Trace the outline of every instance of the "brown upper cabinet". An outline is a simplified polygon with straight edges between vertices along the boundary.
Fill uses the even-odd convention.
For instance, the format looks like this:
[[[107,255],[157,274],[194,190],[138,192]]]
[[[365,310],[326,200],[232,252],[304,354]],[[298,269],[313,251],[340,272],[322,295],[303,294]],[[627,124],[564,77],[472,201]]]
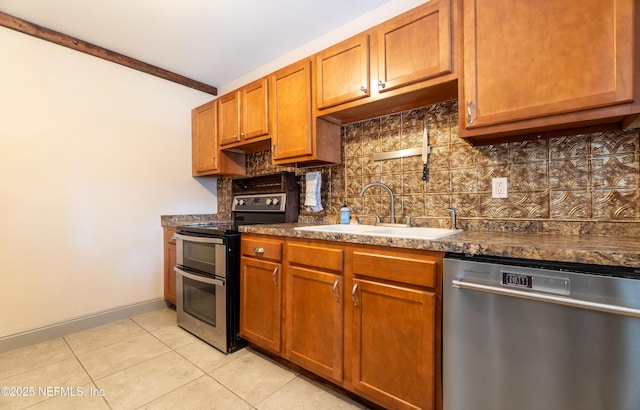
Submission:
[[[218,99],[218,126],[219,144],[223,150],[233,149],[242,152],[252,152],[265,150],[269,148],[269,115],[268,82],[266,77],[249,84],[236,91],[226,94]]]
[[[374,31],[377,38],[377,50],[378,72],[377,81],[375,85],[380,93],[385,92],[452,72],[453,68],[452,53],[451,14],[451,7],[450,0],[432,0],[424,5],[400,16],[383,23]]]
[[[315,55],[316,78],[315,83],[317,90],[317,109],[325,109],[343,103],[370,96],[369,57],[370,53],[369,34],[363,34],[338,44]]]
[[[198,176],[221,175],[244,175],[246,167],[244,154],[229,152],[220,152],[217,137],[217,101],[214,100],[192,110],[192,176]]]
[[[311,164],[339,163],[341,159],[340,146],[340,124],[312,116],[311,60],[306,59],[279,70],[270,76],[270,99],[272,132],[271,136],[272,148],[272,160],[274,164],[281,165],[298,163]]]
[[[195,108],[193,120],[193,175],[244,175],[244,153],[272,149],[272,164],[313,166],[341,163],[340,124],[365,119],[457,98],[459,102],[459,135],[475,145],[527,139],[584,129],[640,127],[640,57],[640,42],[637,38],[640,9],[633,0],[588,0],[581,2],[569,0],[543,0],[529,3],[497,0],[431,0],[368,30],[218,99],[214,104]]]
[[[460,88],[460,135],[476,143],[498,142],[501,136],[505,141],[517,135],[623,122],[633,114],[639,112],[637,82],[639,65],[633,58],[638,46],[634,36],[638,19],[633,0],[604,1],[592,0],[585,2],[549,0],[532,2],[520,2],[496,0],[464,0],[463,13],[464,78]]]
[[[317,116],[330,115],[335,118],[346,121],[370,117],[374,115],[452,98],[456,96],[453,32],[453,8],[450,0],[433,0],[373,28],[366,32],[342,42],[318,53],[314,57]]]

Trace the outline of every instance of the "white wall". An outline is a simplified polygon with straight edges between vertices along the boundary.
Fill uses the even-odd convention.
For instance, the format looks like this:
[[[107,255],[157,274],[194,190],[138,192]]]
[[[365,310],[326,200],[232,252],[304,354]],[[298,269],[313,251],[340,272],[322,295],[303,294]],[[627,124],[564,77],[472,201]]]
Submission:
[[[191,178],[190,109],[210,100],[212,96],[4,28],[0,28],[0,217],[0,337],[121,306],[163,297],[161,214],[216,213],[215,179]]]

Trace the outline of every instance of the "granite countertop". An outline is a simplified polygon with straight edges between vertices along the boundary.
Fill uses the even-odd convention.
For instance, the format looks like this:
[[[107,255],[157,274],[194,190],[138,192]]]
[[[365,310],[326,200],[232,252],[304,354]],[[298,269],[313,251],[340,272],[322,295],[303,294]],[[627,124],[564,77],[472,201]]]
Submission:
[[[316,239],[363,244],[470,254],[577,263],[631,267],[640,268],[640,241],[637,237],[585,235],[575,235],[555,233],[519,233],[480,231],[464,231],[441,240],[424,240],[392,238],[388,237],[306,231],[293,229],[304,224],[274,224],[272,225],[249,225],[238,228],[242,232],[299,238]]]
[[[231,223],[234,221],[219,219],[217,214],[186,214],[182,215],[161,215],[161,226],[166,227],[174,227],[190,223],[203,222],[209,222],[218,223],[222,225]]]

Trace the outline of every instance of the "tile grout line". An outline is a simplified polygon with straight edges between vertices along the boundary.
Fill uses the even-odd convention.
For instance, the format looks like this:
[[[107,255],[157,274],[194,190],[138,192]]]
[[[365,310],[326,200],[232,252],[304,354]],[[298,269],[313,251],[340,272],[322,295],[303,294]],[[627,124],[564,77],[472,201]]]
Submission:
[[[142,408],[155,400],[165,396],[172,392],[185,386],[204,376],[211,378],[215,382],[217,383],[236,397],[241,400],[245,403],[255,409],[255,407],[249,403],[232,390],[215,378],[210,373],[231,363],[237,360],[237,358],[225,363],[209,372],[190,360],[174,348],[170,346],[155,335],[148,331],[147,332],[152,336],[158,340],[166,346],[173,352],[191,364],[195,367],[203,372],[203,374],[195,379],[191,380],[184,384],[151,400],[138,408]],[[179,347],[182,348],[198,342],[196,339],[192,342]],[[164,326],[165,327],[175,326],[179,327],[176,322],[175,324]]]
[[[176,354],[186,360],[200,370],[206,375],[206,372],[195,364],[190,361],[161,339],[155,335],[150,331],[143,327],[132,319],[133,322],[137,324],[141,327],[151,336],[167,347],[170,351]],[[157,397],[155,397],[140,406],[137,407],[137,409],[141,409],[148,405],[154,401],[171,393],[176,390],[181,388],[203,376],[200,376],[197,378],[189,381],[171,390],[164,393]],[[175,324],[159,327],[158,329],[154,329],[154,331],[172,326],[177,326],[177,323]],[[187,346],[196,342],[194,341],[191,343],[187,344],[181,347]],[[147,360],[154,359],[152,358]]]
[[[253,409],[258,408],[243,398],[237,393],[230,388],[224,383],[214,377],[211,373],[217,370],[225,367],[231,364],[240,358],[235,359],[223,364],[210,372],[206,373],[210,378],[220,385],[225,389],[248,405]],[[247,353],[251,353],[256,354],[252,351],[246,350]],[[243,347],[242,350],[247,349],[247,347]]]
[[[253,407],[255,408],[279,392],[287,386],[294,382],[296,379],[300,377],[300,373],[295,372],[295,377],[294,377],[289,381],[273,392],[263,399]]]
[[[169,349],[169,351],[160,354],[114,372],[109,374],[103,375],[102,377],[95,379],[91,376],[86,368],[66,339],[67,335],[61,337],[74,356],[95,387],[99,389],[97,381],[109,377],[126,370],[156,358],[172,351],[179,355],[174,349],[154,335],[147,329],[130,317],[131,318],[126,318],[139,327],[145,332],[131,337],[128,339],[132,339],[145,336],[145,333],[149,335],[157,340]],[[106,397],[106,391],[105,396],[101,396],[107,406],[111,409],[113,408],[108,401]],[[102,347],[101,348],[112,346],[123,341],[118,341]],[[158,328],[167,327],[172,325],[168,325],[166,326],[162,326]],[[150,401],[150,402],[158,398],[157,397]],[[148,404],[147,402],[143,406]],[[207,373],[203,371],[203,373]]]
[[[74,350],[68,342],[66,338],[69,335],[66,335],[62,337],[62,338],[64,342],[67,346],[73,355],[74,357],[85,373],[90,380],[92,385],[98,388],[98,385],[97,385],[95,380],[94,379],[89,373],[85,366],[79,358]],[[106,399],[106,396],[101,396],[102,399],[109,409],[112,409],[112,407]]]

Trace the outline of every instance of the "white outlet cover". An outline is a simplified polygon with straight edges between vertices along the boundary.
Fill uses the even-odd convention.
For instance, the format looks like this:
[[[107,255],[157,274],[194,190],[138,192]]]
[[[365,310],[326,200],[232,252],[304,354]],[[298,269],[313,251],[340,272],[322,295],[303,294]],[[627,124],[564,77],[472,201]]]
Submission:
[[[504,178],[492,178],[492,198],[508,198],[508,180],[505,176]]]

